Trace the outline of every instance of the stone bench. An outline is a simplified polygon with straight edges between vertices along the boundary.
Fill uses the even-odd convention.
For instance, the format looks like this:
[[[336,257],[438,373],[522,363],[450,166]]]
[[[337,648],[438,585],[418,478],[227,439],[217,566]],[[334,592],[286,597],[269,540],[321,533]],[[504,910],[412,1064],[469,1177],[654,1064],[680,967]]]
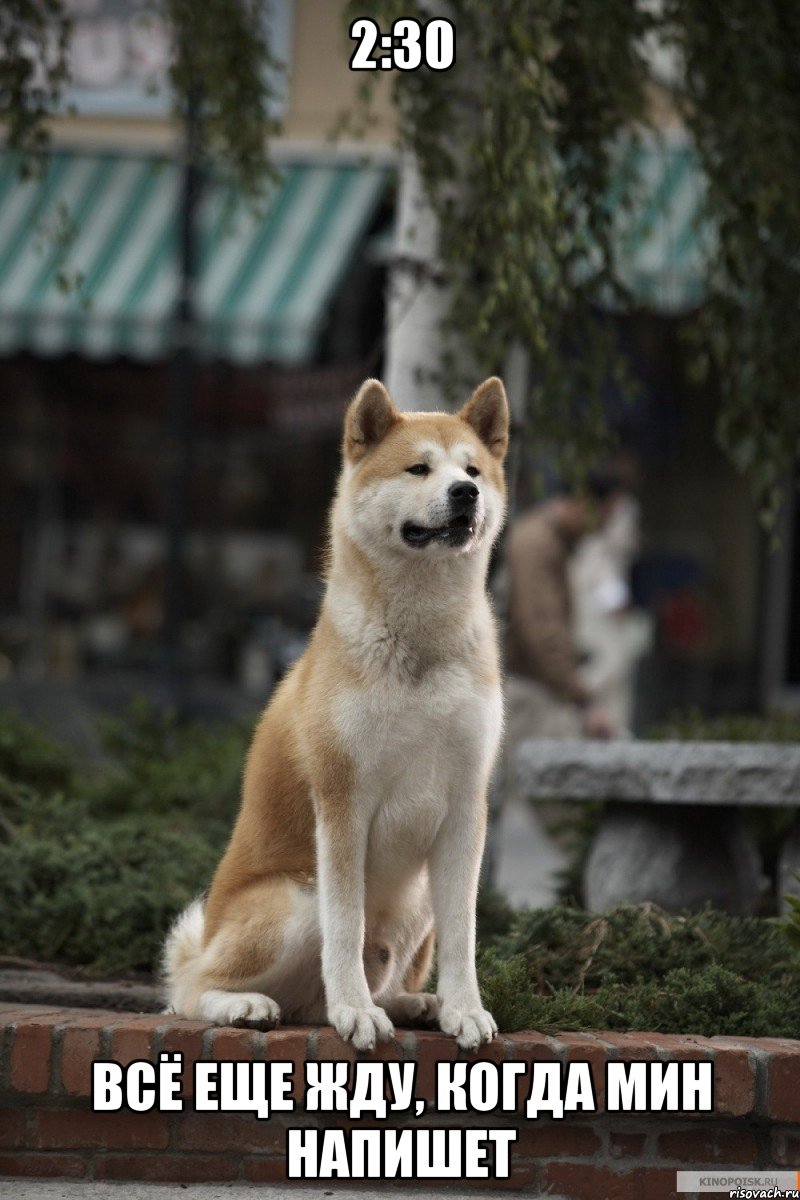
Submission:
[[[520,745],[516,764],[519,782],[526,796],[534,800],[578,802],[608,801],[588,858],[584,876],[584,900],[589,909],[600,912],[620,902],[652,902],[672,912],[708,903],[738,915],[754,913],[767,884],[758,850],[742,819],[742,807],[800,806],[800,746],[761,743],[527,740]],[[800,826],[796,823],[779,856],[779,895],[800,890],[791,873],[800,867]]]

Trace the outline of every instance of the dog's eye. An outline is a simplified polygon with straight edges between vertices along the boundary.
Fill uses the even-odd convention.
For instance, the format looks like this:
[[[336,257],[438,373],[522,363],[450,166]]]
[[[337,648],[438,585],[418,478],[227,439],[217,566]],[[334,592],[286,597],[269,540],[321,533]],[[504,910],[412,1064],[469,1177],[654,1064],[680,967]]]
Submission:
[[[406,468],[407,472],[413,475],[422,476],[427,476],[430,472],[430,467],[424,463],[418,463]]]
[[[468,465],[465,469],[467,474],[471,477],[474,478],[480,475],[480,471],[476,466],[472,465]]]

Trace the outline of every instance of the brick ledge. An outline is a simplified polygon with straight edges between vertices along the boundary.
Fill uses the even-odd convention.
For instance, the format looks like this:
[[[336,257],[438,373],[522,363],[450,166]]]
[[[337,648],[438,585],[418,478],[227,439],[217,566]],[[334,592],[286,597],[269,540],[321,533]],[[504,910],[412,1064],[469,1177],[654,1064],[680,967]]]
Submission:
[[[432,1102],[437,1060],[589,1061],[600,1093],[606,1061],[711,1059],[715,1068],[715,1113],[686,1115],[585,1114],[560,1120],[525,1118],[521,1098],[519,1114],[439,1115],[437,1124],[515,1127],[519,1132],[511,1180],[480,1180],[480,1186],[556,1192],[573,1200],[637,1200],[673,1196],[676,1169],[800,1167],[800,1041],[637,1033],[561,1033],[552,1037],[530,1032],[508,1034],[473,1053],[460,1052],[451,1038],[436,1032],[403,1029],[395,1040],[370,1054],[357,1054],[328,1027],[282,1027],[266,1033],[210,1025],[162,1015],[0,1004],[0,1174],[107,1179],[205,1181],[284,1179],[284,1137],[287,1124],[336,1124],[336,1117],[311,1117],[302,1110],[302,1063],[307,1059],[415,1060],[418,1064],[416,1094]],[[193,1063],[200,1058],[290,1060],[295,1064],[296,1115],[256,1121],[252,1114],[143,1113],[95,1114],[88,1108],[92,1059],[110,1057],[123,1064],[142,1058],[154,1060],[161,1051],[182,1051],[185,1065],[184,1095],[189,1093]]]

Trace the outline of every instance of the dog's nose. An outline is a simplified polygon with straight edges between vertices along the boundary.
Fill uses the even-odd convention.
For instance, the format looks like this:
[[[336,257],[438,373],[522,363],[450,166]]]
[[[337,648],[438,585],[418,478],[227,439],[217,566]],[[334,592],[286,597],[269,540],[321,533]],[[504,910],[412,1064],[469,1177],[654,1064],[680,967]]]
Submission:
[[[452,507],[464,510],[468,509],[473,506],[477,500],[479,493],[479,488],[472,482],[467,480],[465,481],[459,481],[451,484],[448,490],[448,494]]]

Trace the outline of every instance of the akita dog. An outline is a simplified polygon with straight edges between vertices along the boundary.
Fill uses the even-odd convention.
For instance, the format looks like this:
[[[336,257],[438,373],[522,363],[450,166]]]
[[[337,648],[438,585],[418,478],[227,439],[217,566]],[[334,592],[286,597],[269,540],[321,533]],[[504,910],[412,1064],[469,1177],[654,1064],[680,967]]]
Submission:
[[[481,1003],[475,969],[475,905],[485,828],[487,787],[501,732],[502,708],[497,639],[486,591],[488,558],[505,516],[504,458],[508,442],[508,407],[502,382],[494,377],[483,383],[457,415],[399,412],[380,381],[365,381],[345,417],[342,471],[331,515],[327,585],[319,619],[307,650],[280,684],[256,728],[246,765],[240,814],[205,903],[197,901],[179,917],[167,938],[163,962],[170,1006],[181,1015],[222,1024],[275,1024],[281,1016],[310,1024],[328,1020],[343,1038],[364,1050],[393,1035],[392,1022],[435,1021],[465,1049],[493,1039],[497,1025]],[[434,931],[438,947],[438,995],[423,991],[433,961]]]

